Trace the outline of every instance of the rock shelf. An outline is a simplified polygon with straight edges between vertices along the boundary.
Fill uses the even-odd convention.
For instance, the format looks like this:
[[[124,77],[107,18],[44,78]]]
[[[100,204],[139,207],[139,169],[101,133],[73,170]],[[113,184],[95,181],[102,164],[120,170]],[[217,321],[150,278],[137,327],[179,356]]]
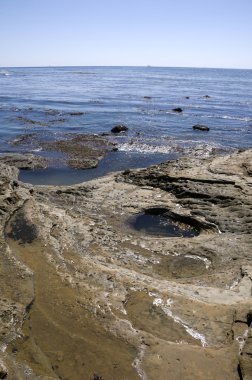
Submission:
[[[252,378],[251,318],[252,312],[251,294],[252,290],[251,238],[252,220],[252,184],[251,171],[252,149],[229,155],[200,160],[184,158],[148,168],[117,173],[75,186],[32,186],[18,181],[18,169],[0,162],[0,264],[0,373],[7,379],[55,379],[94,380],[127,379],[162,380],[166,378],[192,380],[247,380]],[[200,229],[200,234],[190,238],[155,236],[130,229],[126,221],[137,215],[156,208],[169,211],[169,216]]]

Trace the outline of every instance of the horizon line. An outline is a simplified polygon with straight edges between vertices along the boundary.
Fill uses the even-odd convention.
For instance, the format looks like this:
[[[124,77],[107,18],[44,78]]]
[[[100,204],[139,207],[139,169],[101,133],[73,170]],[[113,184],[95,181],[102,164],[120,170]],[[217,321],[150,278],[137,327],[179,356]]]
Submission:
[[[36,66],[0,66],[0,69],[5,69],[12,68],[16,69],[21,68],[53,68],[82,67],[95,67],[99,68],[99,67],[124,68],[122,67],[128,68],[132,67],[133,68],[171,68],[192,69],[202,69],[231,70],[252,70],[252,68],[226,67],[214,67],[192,66],[178,66],[146,65],[40,65]]]

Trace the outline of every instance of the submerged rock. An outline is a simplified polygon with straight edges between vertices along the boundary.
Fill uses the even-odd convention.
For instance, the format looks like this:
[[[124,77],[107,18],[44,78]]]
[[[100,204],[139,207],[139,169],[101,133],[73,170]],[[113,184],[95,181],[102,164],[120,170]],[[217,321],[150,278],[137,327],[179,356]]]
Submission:
[[[103,136],[96,135],[80,134],[79,135],[73,134],[67,134],[65,140],[52,141],[42,144],[44,150],[49,151],[61,152],[66,155],[67,165],[72,168],[79,169],[84,169],[93,168],[97,166],[99,162],[105,155],[109,151],[111,151],[115,149],[114,143],[111,142]]]
[[[84,112],[81,112],[78,111],[74,112],[69,112],[69,115],[72,116],[80,116],[84,115]]]
[[[42,135],[37,133],[30,133],[17,136],[14,140],[10,141],[12,145],[25,146],[32,146],[33,149],[42,150],[45,152],[51,152],[55,153],[46,159],[40,156],[29,154],[6,154],[0,158],[0,160],[10,165],[16,166],[20,169],[30,169],[45,168],[52,165],[63,166],[68,166],[75,169],[85,169],[97,167],[99,162],[105,155],[108,151],[116,151],[115,143],[111,142],[102,135],[80,134],[64,134],[62,139],[58,140],[52,140],[53,137],[49,134],[46,138]],[[56,153],[63,153],[60,155]]]
[[[183,112],[183,109],[179,107],[172,109],[172,111],[179,113]]]

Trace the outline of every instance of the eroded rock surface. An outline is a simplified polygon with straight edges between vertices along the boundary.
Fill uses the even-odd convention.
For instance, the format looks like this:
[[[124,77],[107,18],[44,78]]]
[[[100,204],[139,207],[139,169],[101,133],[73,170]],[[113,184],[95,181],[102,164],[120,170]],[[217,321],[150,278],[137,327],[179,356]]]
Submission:
[[[76,169],[84,169],[95,168],[108,151],[116,150],[115,143],[100,135],[82,134],[71,134],[73,133],[64,134],[61,139],[57,139],[49,133],[49,136],[34,132],[17,136],[14,140],[10,141],[10,144],[14,146],[21,146],[25,149],[40,152],[47,152],[47,159],[41,156],[32,154],[6,154],[0,157],[0,161],[1,161],[9,165],[15,166],[20,169],[29,169],[44,168],[47,166],[67,166]],[[77,111],[76,113],[70,113],[73,115],[80,115]]]
[[[1,162],[10,166],[13,166],[19,169],[28,170],[35,169],[39,169],[46,168],[47,164],[47,160],[44,158],[33,154],[9,153],[10,154],[6,154],[0,155],[0,164]]]
[[[252,150],[231,155],[202,160],[192,159],[181,159],[146,169],[130,171],[105,177],[82,184],[68,187],[28,186],[17,181],[18,170],[1,164],[0,216],[1,220],[0,271],[1,278],[0,291],[0,369],[9,379],[109,379],[117,378],[161,380],[166,379],[230,380],[251,379],[251,313],[252,267],[251,263],[252,185],[250,169]],[[187,238],[150,235],[144,231],[132,229],[129,219],[152,208],[164,210],[185,229],[187,224],[197,226],[198,236]]]

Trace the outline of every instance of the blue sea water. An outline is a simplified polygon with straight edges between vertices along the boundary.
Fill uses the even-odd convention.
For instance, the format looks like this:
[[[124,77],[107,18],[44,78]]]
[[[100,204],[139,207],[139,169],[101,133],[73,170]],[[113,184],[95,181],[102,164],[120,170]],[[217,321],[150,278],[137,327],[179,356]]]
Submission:
[[[252,70],[180,68],[132,67],[50,67],[46,68],[0,68],[0,153],[25,151],[45,155],[38,146],[13,146],[10,142],[20,135],[27,133],[38,133],[45,139],[61,139],[65,133],[110,133],[111,128],[119,123],[126,124],[129,129],[128,133],[110,137],[118,143],[119,151],[109,155],[102,161],[97,169],[79,171],[52,167],[45,170],[22,174],[20,178],[35,183],[73,183],[103,175],[111,171],[135,167],[142,167],[176,157],[182,154],[204,157],[217,151],[224,152],[252,146]],[[210,132],[193,131],[192,126],[196,124],[204,124],[209,126]],[[184,112],[178,113],[171,110],[180,106]],[[83,115],[70,115],[75,112],[83,112]]]

